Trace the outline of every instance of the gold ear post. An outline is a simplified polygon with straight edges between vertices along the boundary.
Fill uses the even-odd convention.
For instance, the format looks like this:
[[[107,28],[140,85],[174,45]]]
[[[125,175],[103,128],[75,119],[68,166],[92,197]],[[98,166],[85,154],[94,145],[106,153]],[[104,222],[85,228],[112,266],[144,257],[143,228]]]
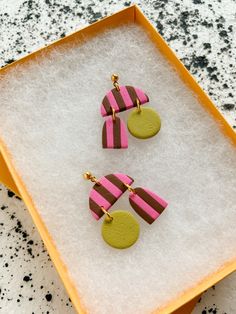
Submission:
[[[139,99],[137,98],[136,97],[136,102],[138,113],[140,113],[141,112],[141,108]]]
[[[85,172],[83,175],[84,179],[89,180],[92,182],[96,183],[96,184],[100,185],[100,183],[95,176],[93,176],[91,172]]]
[[[100,206],[101,209],[106,216],[106,218],[107,222],[111,222],[113,219],[113,218],[103,206]]]
[[[119,76],[116,74],[112,74],[111,79],[113,83],[113,84],[117,91],[120,91],[119,84],[118,85]]]

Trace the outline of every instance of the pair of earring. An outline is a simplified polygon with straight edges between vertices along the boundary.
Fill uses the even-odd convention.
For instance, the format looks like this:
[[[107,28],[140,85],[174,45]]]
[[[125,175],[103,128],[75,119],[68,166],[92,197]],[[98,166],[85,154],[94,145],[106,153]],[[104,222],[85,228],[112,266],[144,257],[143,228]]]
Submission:
[[[108,174],[98,179],[89,172],[87,172],[83,175],[86,180],[91,180],[94,184],[89,196],[89,207],[94,218],[98,221],[105,213],[105,218],[102,225],[102,235],[105,242],[114,248],[123,249],[132,246],[137,240],[139,236],[139,224],[135,217],[129,212],[122,210],[117,210],[110,213],[108,211],[115,203],[127,190],[130,192],[129,197],[129,201],[131,206],[139,216],[141,216],[147,223],[152,224],[157,219],[167,206],[169,204],[155,193],[146,188],[138,187],[134,188],[131,186],[134,181],[131,177],[125,174],[121,173]]]
[[[141,108],[140,106],[150,101],[148,97],[141,89],[131,86],[120,86],[118,83],[119,75],[113,74],[111,78],[114,86],[114,88],[107,93],[102,102],[101,107],[101,115],[104,117],[109,116],[103,125],[102,136],[102,144],[103,148],[128,148],[128,138],[126,128],[124,122],[115,114],[136,107],[136,109],[129,115],[127,124],[129,132],[135,137],[142,139],[146,139],[154,136],[159,132],[161,125],[161,121],[159,115],[150,107]]]

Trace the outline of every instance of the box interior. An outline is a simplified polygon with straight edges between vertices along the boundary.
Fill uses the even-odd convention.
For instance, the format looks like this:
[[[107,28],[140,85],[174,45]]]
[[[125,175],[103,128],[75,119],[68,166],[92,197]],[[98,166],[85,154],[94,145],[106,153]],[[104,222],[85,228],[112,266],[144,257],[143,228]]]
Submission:
[[[82,302],[90,313],[148,313],[170,301],[214,271],[227,261],[235,257],[236,247],[236,210],[235,177],[236,161],[235,148],[220,131],[217,125],[159,52],[142,28],[132,24],[126,24],[99,34],[91,39],[56,48],[49,54],[40,53],[34,60],[10,69],[0,82],[1,99],[0,108],[0,134],[11,154],[16,168],[22,178],[60,253],[80,296]],[[98,177],[111,173],[122,172],[134,178],[134,185],[149,188],[168,201],[170,205],[157,220],[150,226],[130,208],[127,191],[110,210],[121,209],[131,211],[140,223],[140,238],[134,246],[125,250],[115,250],[102,241],[101,232],[102,219],[96,222],[89,211],[88,198],[92,183],[84,181],[82,174],[88,170]],[[121,84],[139,87],[146,92],[151,102],[145,105],[156,109],[162,118],[162,128],[157,136],[148,140],[139,140],[129,135],[129,148],[125,150],[104,150],[101,145],[102,126],[105,120],[100,114],[100,104],[107,91],[113,88],[109,77],[113,73],[119,73]],[[118,115],[126,121],[130,112],[123,112]]]

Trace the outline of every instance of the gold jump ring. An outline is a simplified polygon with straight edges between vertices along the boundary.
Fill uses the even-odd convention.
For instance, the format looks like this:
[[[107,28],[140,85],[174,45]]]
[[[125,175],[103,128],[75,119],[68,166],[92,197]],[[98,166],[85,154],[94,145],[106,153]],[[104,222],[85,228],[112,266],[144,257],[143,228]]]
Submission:
[[[128,191],[135,194],[136,193],[134,188],[133,188],[129,185],[125,183],[123,184],[127,187]]]
[[[116,119],[116,113],[114,108],[112,106],[112,118],[114,122]]]
[[[111,222],[113,219],[113,217],[109,214],[107,210],[104,210],[106,209],[102,206],[100,206],[100,207],[103,212],[108,218]]]
[[[136,99],[136,103],[138,112],[140,113],[141,112],[141,108],[139,99],[137,97]]]
[[[113,83],[113,86],[117,89],[115,90],[120,91],[119,85],[118,82],[119,76],[116,74],[112,74],[111,79]]]

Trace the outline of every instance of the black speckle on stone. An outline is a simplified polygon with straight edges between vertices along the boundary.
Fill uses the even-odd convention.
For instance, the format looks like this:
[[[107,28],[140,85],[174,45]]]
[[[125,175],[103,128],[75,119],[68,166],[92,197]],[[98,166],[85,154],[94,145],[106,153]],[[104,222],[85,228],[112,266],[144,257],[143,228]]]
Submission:
[[[213,81],[219,82],[219,80],[216,74],[214,74],[210,76],[210,80],[215,80]]]
[[[15,193],[9,190],[8,191],[8,197],[12,198],[15,194],[13,194]]]
[[[207,56],[194,56],[193,59],[192,63],[195,68],[203,68],[207,67],[207,66],[209,62],[207,58],[205,57]]]
[[[159,19],[164,19],[164,17],[165,17],[163,12],[161,11],[158,16]]]
[[[217,70],[217,67],[213,67],[209,66],[208,68],[207,66],[207,70],[209,74],[210,74]]]
[[[178,25],[178,20],[176,18],[172,20],[171,23],[172,24],[176,26]]]
[[[99,12],[97,12],[93,14],[93,16],[94,20],[98,20],[98,19],[102,18],[102,14]]]
[[[225,30],[223,30],[219,32],[220,37],[227,37],[228,35],[227,31]]]
[[[71,10],[70,6],[66,5],[65,5],[58,11],[60,11],[66,14],[66,13],[71,12]]]
[[[204,3],[200,0],[193,0],[193,3],[196,4],[201,4]]]
[[[126,1],[124,4],[124,6],[128,7],[129,5],[130,7],[131,3],[130,1]]]
[[[34,257],[32,253],[32,248],[28,248],[27,251],[30,256]]]
[[[223,28],[223,24],[222,23],[218,23],[217,26],[218,29]]]
[[[211,44],[209,43],[203,43],[204,50],[205,49],[211,49]]]
[[[28,236],[28,235],[24,230],[22,233],[22,237],[25,238],[29,237]]]
[[[185,34],[189,34],[188,25],[189,14],[191,14],[187,11],[183,11],[185,12],[181,12],[180,17],[180,26],[181,26],[185,33]]]
[[[30,277],[31,276],[24,276],[23,281],[28,282],[32,280]]]
[[[218,55],[222,55],[220,54],[228,50],[228,48],[226,47],[224,47],[220,49],[221,53],[218,53]]]
[[[168,39],[167,38],[168,42],[169,42],[173,40],[174,40],[178,39],[178,35],[173,35],[172,33]]]
[[[49,293],[48,292],[45,296],[46,299],[49,303],[52,299],[52,295]]]
[[[155,10],[159,10],[164,8],[166,3],[168,3],[168,0],[158,0],[160,1],[155,1],[153,2],[153,6]]]
[[[221,22],[221,23],[225,22],[225,18],[222,16],[221,16],[215,20],[217,21],[215,22]]]
[[[213,23],[209,22],[206,20],[204,20],[204,22],[203,20],[201,24],[206,27],[209,28],[213,27]]]
[[[208,313],[217,314],[218,311],[216,307],[212,308],[211,307],[208,311],[210,312]]]
[[[12,59],[10,59],[4,62],[7,64],[10,64],[14,62],[16,60]]]
[[[234,104],[226,103],[228,104],[224,104],[223,107],[224,110],[231,110],[235,108],[235,105]]]
[[[160,34],[163,35],[163,30],[164,28],[161,22],[159,21],[157,21],[156,24],[156,26]]]

